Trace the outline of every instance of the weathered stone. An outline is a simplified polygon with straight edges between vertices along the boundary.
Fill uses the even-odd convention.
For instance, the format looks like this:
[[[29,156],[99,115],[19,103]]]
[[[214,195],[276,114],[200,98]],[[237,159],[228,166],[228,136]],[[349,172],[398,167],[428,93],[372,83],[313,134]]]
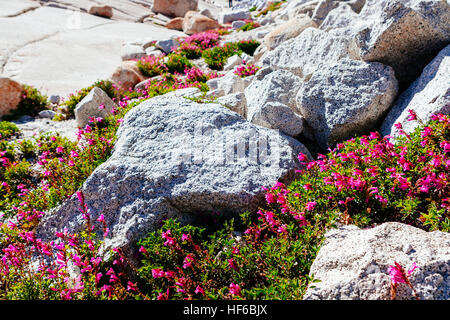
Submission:
[[[93,5],[88,9],[88,13],[91,14],[103,17],[110,18],[113,16],[113,9],[111,6],[107,5]]]
[[[125,90],[129,90],[129,88],[133,88],[136,84],[144,80],[143,76],[140,72],[137,66],[135,61],[123,61],[121,65],[115,71],[112,75],[111,78],[112,81],[121,88]]]
[[[117,110],[117,106],[105,92],[101,89],[97,87],[94,87],[87,96],[82,99],[77,105],[74,111],[76,120],[79,127],[83,128],[89,123],[90,117],[99,117],[104,118],[111,114],[111,109],[116,108]]]
[[[237,20],[242,20],[251,19],[251,15],[248,9],[239,9],[241,10],[230,11],[221,13],[218,20],[220,24],[230,23]]]
[[[49,101],[54,104],[59,104],[60,100],[60,96],[58,95],[52,95],[49,97]]]
[[[243,93],[239,92],[237,93],[231,94],[224,96],[220,97],[217,99],[217,103],[219,103],[225,106],[245,118],[247,109],[245,96]]]
[[[56,114],[56,112],[52,110],[43,110],[38,113],[38,116],[42,118],[53,119]]]
[[[297,94],[297,107],[300,113],[312,129],[320,147],[325,150],[337,142],[350,138],[355,134],[368,133],[381,119],[396,97],[398,86],[393,69],[380,63],[369,63],[347,59],[344,59],[332,66],[317,70],[307,82],[303,82]]]
[[[300,135],[303,131],[304,122],[304,118],[296,113],[288,106],[284,104],[277,102],[268,102],[256,110],[256,112],[253,112],[252,117],[248,119],[250,122],[267,128],[276,129],[289,136],[295,137]]]
[[[243,59],[238,55],[235,55],[227,59],[227,63],[225,65],[223,69],[224,71],[228,71],[239,65],[243,63]]]
[[[350,34],[348,35],[353,36],[354,34],[351,28],[348,28],[358,20],[358,14],[354,12],[352,8],[349,4],[345,3],[340,3],[338,7],[330,11],[319,27],[321,30],[328,31],[334,29],[344,29],[343,33]]]
[[[232,29],[236,30],[237,29],[241,28],[242,27],[246,24],[246,22],[242,20],[236,20],[238,21],[233,21],[232,24]]]
[[[311,19],[318,25],[320,26],[323,21],[331,10],[335,9],[339,4],[339,2],[334,0],[321,0],[317,6],[316,7],[314,11]]]
[[[100,79],[107,79],[114,71],[121,60],[120,51],[123,42],[135,38],[139,35],[156,40],[168,38],[173,35],[183,35],[178,31],[170,30],[159,26],[125,21],[109,20],[84,12],[45,7],[41,7],[23,14],[9,18],[0,18],[0,73],[2,77],[7,77],[21,83],[38,88],[42,91],[66,97],[71,93],[91,85]],[[150,10],[127,1],[127,5],[120,9],[125,9],[129,6],[140,7],[142,14]],[[115,1],[107,4],[119,7]],[[112,19],[118,19],[117,9]],[[71,0],[73,4],[80,4],[80,1]],[[10,3],[17,1],[6,1]]]
[[[450,114],[450,44],[440,52],[433,60],[430,64],[425,67],[420,77],[412,83],[410,87],[400,95],[386,117],[382,125],[380,130],[383,135],[390,135],[394,137],[398,135],[398,131],[393,125],[397,123],[401,123],[404,131],[410,133],[420,124],[416,121],[407,121],[409,114],[408,110],[414,110],[419,118],[425,123],[431,119],[431,115],[440,113],[445,114]]]
[[[160,49],[164,52],[166,53],[170,53],[174,47],[177,47],[181,44],[175,39],[168,39],[164,40],[160,40],[156,42],[156,47]]]
[[[355,56],[365,61],[377,61],[389,65],[394,68],[397,78],[402,85],[408,84],[418,77],[426,64],[430,62],[434,55],[450,42],[450,4],[446,1],[434,1],[418,0],[402,1],[368,0],[366,4],[359,15],[360,24],[355,23],[358,32],[355,38],[354,46]]]
[[[246,86],[246,84],[242,78],[238,76],[232,70],[223,76],[223,77],[212,79],[207,83],[211,83],[215,89],[219,90],[221,96],[239,92],[243,92]]]
[[[201,10],[198,12],[202,15],[214,20],[216,20],[215,16],[213,15],[209,9],[205,8]]]
[[[17,108],[22,98],[22,94],[23,86],[17,82],[8,78],[4,78],[0,77],[0,117],[7,115]]]
[[[307,300],[390,300],[390,278],[388,272],[388,267],[397,262],[408,270],[414,262],[418,268],[413,271],[409,278],[420,299],[445,300],[450,299],[450,234],[438,231],[427,232],[411,226],[394,222],[388,222],[370,229],[360,229],[354,226],[345,226],[327,231],[325,241],[311,267],[310,275],[321,281],[312,285],[306,292],[303,298]],[[398,285],[396,298],[402,300],[410,300],[414,299],[412,291],[406,284],[402,283]]]
[[[299,135],[303,128],[303,119],[295,115],[293,110],[296,110],[296,103],[295,99],[297,91],[300,87],[302,80],[288,71],[282,70],[278,70],[268,74],[261,80],[255,80],[244,90],[247,101],[247,118],[250,122],[270,128],[274,129],[278,129],[287,134],[293,136]]]
[[[216,21],[200,14],[194,11],[188,11],[184,17],[183,22],[183,30],[185,34],[191,35],[195,33],[203,32],[209,30],[220,28],[220,24]]]
[[[257,208],[264,199],[262,186],[271,186],[278,180],[289,181],[298,165],[297,156],[299,152],[309,153],[305,147],[297,141],[272,130],[253,125],[237,114],[218,104],[201,104],[182,98],[159,96],[141,103],[127,113],[118,131],[114,151],[110,158],[96,169],[83,185],[81,189],[93,220],[103,213],[111,234],[106,241],[106,247],[122,247],[126,253],[135,246],[136,240],[159,227],[162,220],[168,217],[178,217],[185,223],[198,213],[236,214]],[[51,213],[46,214],[36,230],[37,236],[43,239],[53,239],[55,231],[67,228],[70,233],[79,230],[83,224],[75,195]]]
[[[308,28],[295,38],[288,40],[284,42],[273,50],[266,52],[260,60],[259,64],[266,66],[270,66],[274,69],[285,69],[301,77],[309,78],[316,70],[322,69],[326,66],[337,62],[349,55],[349,41],[348,37],[342,36],[337,32],[332,31],[327,32],[314,28]]]
[[[193,11],[197,10],[198,4],[198,0],[154,0],[153,3],[152,11],[156,13],[160,13],[172,17],[184,17],[188,11]]]
[[[123,45],[121,49],[121,55],[122,61],[132,60],[135,59],[139,59],[145,56],[146,56],[145,50],[141,46],[133,45]]]
[[[306,29],[310,27],[317,28],[316,23],[312,21],[309,17],[304,15],[304,16],[297,17],[279,26],[266,35],[264,39],[264,45],[268,47],[271,51],[277,47],[283,42],[296,37],[300,34]]]
[[[180,17],[175,17],[177,18],[174,18],[168,22],[166,23],[165,27],[169,29],[175,30],[179,30],[182,31],[183,29],[183,24],[184,18]]]

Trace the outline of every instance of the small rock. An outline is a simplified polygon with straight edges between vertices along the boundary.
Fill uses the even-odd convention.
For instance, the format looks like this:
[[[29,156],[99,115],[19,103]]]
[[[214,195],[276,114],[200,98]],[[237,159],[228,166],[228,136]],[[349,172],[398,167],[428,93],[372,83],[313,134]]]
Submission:
[[[180,17],[175,17],[177,18],[174,18],[168,22],[166,23],[165,27],[169,29],[175,30],[179,30],[182,31],[183,29],[183,24],[184,18]]]
[[[113,16],[113,10],[111,6],[107,5],[93,5],[89,8],[88,13],[91,14],[103,17],[110,18]]]
[[[111,77],[111,80],[123,90],[129,90],[129,88],[133,88],[136,84],[144,80],[143,76],[140,72],[137,66],[135,61],[123,61],[121,65],[115,71]]]
[[[301,34],[305,29],[312,27],[317,29],[317,24],[313,21],[307,15],[295,18],[281,25],[270,32],[264,39],[264,44],[271,50],[279,46],[283,42],[290,39],[294,38]]]
[[[85,98],[82,99],[77,105],[74,111],[76,120],[79,127],[83,128],[89,123],[90,117],[99,117],[104,118],[111,114],[112,109],[118,107],[105,92],[101,89],[97,87],[94,87]]]
[[[238,55],[233,55],[232,57],[228,58],[227,62],[224,67],[223,70],[226,71],[232,70],[235,66],[241,65],[243,63],[243,59]]]
[[[217,99],[217,103],[224,105],[231,110],[237,113],[243,117],[245,118],[246,116],[246,101],[245,96],[243,93],[239,92],[237,93],[231,94],[224,96],[221,97]]]
[[[183,22],[183,32],[189,35],[215,29],[220,28],[220,24],[216,21],[200,14],[194,11],[188,11],[184,17]]]
[[[42,110],[44,111],[40,111],[38,114],[39,117],[44,118],[53,119],[56,114],[56,112],[52,110]]]
[[[400,132],[393,126],[397,123],[401,123],[404,131],[411,134],[419,124],[418,121],[408,121],[409,114],[408,110],[414,110],[420,120],[426,123],[431,119],[431,115],[441,113],[446,114],[450,114],[450,45],[445,48],[434,58],[430,64],[425,67],[420,77],[413,82],[409,88],[400,95],[387,115],[381,126],[380,132],[384,135],[398,136]]]
[[[175,48],[179,46],[181,44],[175,39],[168,39],[166,40],[160,40],[156,42],[156,47],[160,49],[167,54],[171,52],[173,47],[174,48]]]
[[[246,22],[241,20],[236,20],[238,21],[233,21],[232,24],[232,29],[236,30],[237,29],[241,28],[242,27],[246,24]]]
[[[237,20],[242,20],[251,19],[251,15],[248,9],[241,9],[239,10],[231,11],[222,13],[219,17],[219,23],[223,24],[228,23],[230,23]]]

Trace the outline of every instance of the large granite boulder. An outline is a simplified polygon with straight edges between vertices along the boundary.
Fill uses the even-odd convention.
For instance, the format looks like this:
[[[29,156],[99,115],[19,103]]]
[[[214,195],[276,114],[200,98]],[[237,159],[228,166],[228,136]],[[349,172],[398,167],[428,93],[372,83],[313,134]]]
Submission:
[[[198,6],[198,0],[154,0],[153,3],[152,11],[156,13],[161,13],[168,16],[173,17],[184,17],[188,11],[193,11],[197,10]]]
[[[420,299],[443,300],[448,300],[450,296],[450,234],[438,231],[428,232],[405,224],[390,222],[375,227],[371,229],[360,229],[354,226],[345,226],[327,231],[326,238],[311,267],[310,275],[321,281],[310,285],[303,298],[307,300],[387,300],[391,299],[390,290],[390,279],[388,271],[389,267],[397,262],[407,270],[416,262],[417,268],[410,274],[409,279]],[[399,283],[396,298],[401,299],[415,299],[410,288],[403,283]]]
[[[416,121],[407,121],[409,114],[408,110],[414,110],[419,118],[426,123],[431,119],[431,115],[441,113],[446,114],[450,114],[450,44],[440,52],[433,60],[430,64],[425,67],[420,77],[412,83],[410,87],[400,95],[394,105],[390,110],[382,125],[380,130],[383,135],[390,135],[396,137],[399,133],[393,124],[401,123],[404,131],[410,133],[420,124]]]
[[[311,20],[311,18],[305,15],[301,15],[303,16],[296,17],[282,24],[271,31],[264,37],[264,45],[268,47],[271,51],[277,47],[283,42],[296,37],[307,28],[312,27],[316,28],[317,27],[316,23]]]
[[[354,46],[356,56],[365,61],[377,61],[392,66],[400,83],[409,84],[420,74],[422,70],[435,54],[450,42],[450,6],[448,1],[426,0],[403,0],[399,1],[385,0],[367,0],[357,20],[353,22],[351,27],[356,31]]]
[[[117,133],[117,140],[111,157],[94,171],[81,188],[93,219],[103,213],[111,232],[106,245],[131,249],[137,240],[158,227],[164,218],[177,216],[185,223],[198,213],[235,214],[257,209],[264,197],[262,186],[271,186],[278,180],[289,181],[298,165],[296,158],[299,152],[310,154],[301,143],[276,131],[253,125],[234,112],[218,104],[200,104],[173,94],[169,94],[145,101],[127,113]],[[66,228],[70,231],[79,230],[82,224],[77,197],[74,195],[51,213],[45,216],[36,231],[38,236],[47,239],[52,238],[55,231]]]
[[[309,80],[302,83],[297,95],[297,107],[299,112],[313,129],[315,136],[320,147],[326,149],[335,143],[350,138],[355,134],[367,133],[377,125],[393,102],[397,94],[398,84],[392,68],[376,62],[369,63],[347,59],[343,59],[338,63],[315,72]]]
[[[258,65],[269,66],[275,69],[282,69],[290,71],[298,76],[308,78],[317,70],[322,69],[325,65],[330,65],[344,58],[349,56],[349,38],[333,31],[327,32],[314,28],[307,28],[298,36],[284,42],[273,50],[269,51],[263,55],[258,63]]]

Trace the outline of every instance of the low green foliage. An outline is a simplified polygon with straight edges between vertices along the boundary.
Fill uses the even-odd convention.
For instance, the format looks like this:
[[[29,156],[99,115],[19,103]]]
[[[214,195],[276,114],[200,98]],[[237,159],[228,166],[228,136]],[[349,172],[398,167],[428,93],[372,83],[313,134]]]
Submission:
[[[47,109],[48,104],[48,100],[47,96],[41,94],[37,89],[27,85],[23,85],[22,98],[16,109],[13,110],[10,114],[3,117],[6,120],[11,120],[16,119],[24,115],[35,116],[41,111]]]
[[[101,89],[112,99],[117,97],[118,93],[112,82],[109,80],[101,80],[96,82],[90,86],[80,90],[75,94],[70,95],[68,100],[61,105],[67,108],[66,112],[69,117],[74,117],[74,111],[77,105],[82,99],[88,95],[91,90],[95,87],[97,87]]]
[[[241,31],[249,31],[257,28],[260,27],[260,24],[256,22],[251,21],[247,23],[238,29]]]
[[[0,140],[3,140],[8,139],[13,136],[18,134],[20,131],[16,124],[7,121],[4,121],[0,122]]]
[[[186,68],[189,68],[193,66],[192,64],[187,57],[183,56],[179,54],[172,54],[174,53],[167,55],[167,61],[165,62],[168,72],[172,73],[172,74],[176,72],[181,73],[183,73]]]
[[[268,13],[279,9],[284,1],[276,1],[274,2],[268,2],[267,6],[256,15],[256,17],[262,16],[263,15],[267,15]]]
[[[237,47],[239,50],[244,52],[251,56],[253,56],[253,55],[256,50],[260,45],[260,42],[256,40],[242,40],[236,43]]]

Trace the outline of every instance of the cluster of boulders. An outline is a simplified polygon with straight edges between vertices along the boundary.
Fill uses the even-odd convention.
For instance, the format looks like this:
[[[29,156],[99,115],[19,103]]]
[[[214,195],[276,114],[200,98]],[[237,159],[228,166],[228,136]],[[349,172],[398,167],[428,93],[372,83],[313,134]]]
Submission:
[[[434,113],[450,113],[450,5],[444,0],[294,0],[283,3],[280,9],[255,17],[256,13],[268,4],[264,1],[244,1],[233,10],[225,10],[216,16],[208,10],[198,10],[197,0],[154,0],[152,11],[168,16],[166,27],[190,34],[253,18],[262,26],[247,32],[235,32],[225,37],[226,41],[258,38],[262,43],[253,56],[234,56],[228,59],[221,77],[207,81],[210,97],[218,97],[214,103],[201,104],[184,97],[201,97],[198,89],[182,89],[141,103],[127,114],[117,134],[117,140],[112,157],[95,170],[81,188],[93,216],[103,214],[111,230],[108,246],[119,246],[133,254],[135,241],[158,226],[162,219],[175,216],[186,222],[197,214],[217,212],[230,215],[257,208],[262,198],[262,186],[269,186],[280,180],[289,182],[298,166],[297,156],[300,151],[311,157],[310,151],[323,151],[346,139],[375,130],[395,136],[394,123],[401,122],[408,133],[415,127],[406,120],[410,108],[425,122]],[[386,224],[370,230],[346,227],[331,231],[311,270],[322,282],[304,296],[309,299],[389,299],[389,279],[385,271],[395,259],[404,264],[416,261],[422,266],[412,279],[421,297],[427,299],[449,299],[449,235],[441,232],[428,233],[400,224]],[[127,89],[145,81],[133,60],[150,55],[167,53],[180,43],[173,37],[157,41],[148,39],[125,43],[122,48],[122,64],[112,75],[113,81]],[[66,227],[72,231],[80,230],[81,224],[78,199],[74,196],[45,217],[37,229],[39,237],[51,238],[56,231]],[[88,115],[101,116],[115,105],[98,87],[84,99],[76,111],[78,125],[84,125]],[[255,75],[242,78],[234,72],[244,61],[260,68]],[[397,295],[403,299],[412,296],[406,289]],[[257,6],[257,11],[251,13],[248,6]],[[99,103],[106,107],[102,110],[95,108]],[[17,98],[11,91],[11,101]]]

